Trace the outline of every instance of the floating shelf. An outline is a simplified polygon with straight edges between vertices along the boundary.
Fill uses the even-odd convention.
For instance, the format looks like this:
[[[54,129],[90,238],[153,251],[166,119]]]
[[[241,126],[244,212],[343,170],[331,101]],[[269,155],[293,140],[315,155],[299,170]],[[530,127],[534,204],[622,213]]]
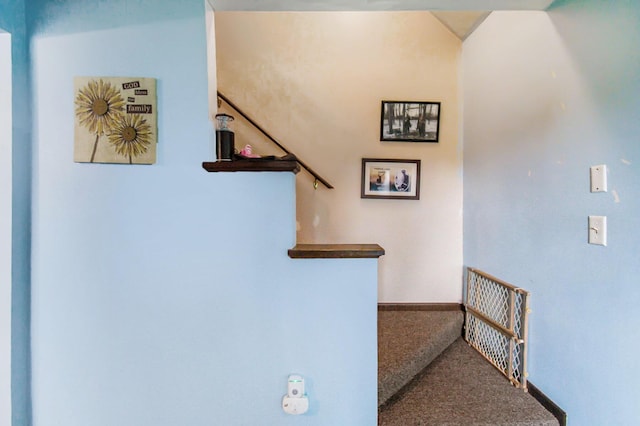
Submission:
[[[298,244],[287,252],[290,258],[378,258],[385,254],[385,250],[377,244]]]
[[[297,173],[300,171],[300,167],[297,161],[293,160],[272,160],[248,159],[246,160],[220,161],[212,162],[203,162],[202,167],[209,172],[290,172]]]

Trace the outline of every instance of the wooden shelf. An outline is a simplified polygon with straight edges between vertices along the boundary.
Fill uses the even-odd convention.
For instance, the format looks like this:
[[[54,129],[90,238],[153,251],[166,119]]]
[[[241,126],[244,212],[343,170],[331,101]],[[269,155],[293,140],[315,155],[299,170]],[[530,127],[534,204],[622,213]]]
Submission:
[[[385,254],[385,250],[377,244],[298,244],[287,252],[290,258],[378,258]]]
[[[242,160],[207,162],[202,162],[202,167],[209,172],[290,172],[297,173],[300,171],[300,167],[297,161],[293,160],[273,160],[251,159],[242,159]]]

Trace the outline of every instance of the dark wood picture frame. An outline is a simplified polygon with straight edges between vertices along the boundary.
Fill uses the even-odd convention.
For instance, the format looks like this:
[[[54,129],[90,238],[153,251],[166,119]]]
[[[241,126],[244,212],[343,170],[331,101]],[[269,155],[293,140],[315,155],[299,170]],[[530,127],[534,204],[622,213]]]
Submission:
[[[439,140],[439,127],[441,108],[441,102],[395,101],[383,101],[381,105],[380,141],[413,142],[426,142],[437,143]]]
[[[361,186],[361,198],[395,199],[406,200],[419,200],[420,194],[420,169],[421,161],[409,159],[387,159],[363,158],[362,163]]]

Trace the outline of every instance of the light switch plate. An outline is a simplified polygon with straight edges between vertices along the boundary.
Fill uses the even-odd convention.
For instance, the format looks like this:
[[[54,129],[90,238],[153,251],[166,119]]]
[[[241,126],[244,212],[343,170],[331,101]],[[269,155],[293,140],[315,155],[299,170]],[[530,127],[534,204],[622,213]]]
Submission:
[[[606,165],[598,165],[590,167],[591,192],[607,192],[607,169]]]
[[[606,216],[589,216],[588,220],[589,234],[588,240],[589,244],[592,244],[606,246],[607,244],[607,225]]]

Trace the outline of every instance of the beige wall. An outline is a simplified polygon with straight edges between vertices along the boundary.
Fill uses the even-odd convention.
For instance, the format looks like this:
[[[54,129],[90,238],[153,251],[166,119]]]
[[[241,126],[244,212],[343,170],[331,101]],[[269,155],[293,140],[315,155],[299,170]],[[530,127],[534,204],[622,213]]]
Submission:
[[[461,42],[428,12],[309,12],[305,13],[245,12],[215,12],[218,89],[230,98],[280,141],[333,185],[335,189],[313,188],[311,177],[303,171],[297,178],[298,243],[379,243],[387,250],[379,265],[379,301],[384,302],[453,302],[461,300],[462,276],[462,166],[459,127],[459,75]],[[379,137],[381,100],[440,101],[442,105],[439,143],[381,143]],[[361,161],[362,157],[420,159],[422,164],[420,201],[360,199]],[[237,148],[250,142],[259,154],[276,153],[238,119],[235,124]]]

